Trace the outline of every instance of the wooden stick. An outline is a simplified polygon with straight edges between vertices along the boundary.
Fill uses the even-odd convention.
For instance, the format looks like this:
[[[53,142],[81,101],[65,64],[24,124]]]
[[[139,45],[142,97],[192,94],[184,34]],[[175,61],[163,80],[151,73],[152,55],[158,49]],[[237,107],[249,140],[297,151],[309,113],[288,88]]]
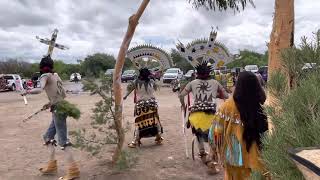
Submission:
[[[136,14],[132,15],[129,19],[129,23],[128,26],[127,31],[122,42],[118,55],[117,60],[115,67],[115,71],[113,75],[113,87],[115,103],[115,124],[116,130],[118,137],[118,142],[117,147],[112,157],[113,164],[115,164],[118,160],[121,154],[122,149],[124,142],[125,136],[124,131],[122,125],[122,118],[123,120],[122,111],[122,103],[123,98],[122,97],[121,78],[121,74],[125,60],[126,54],[128,50],[130,44],[139,20],[147,6],[150,1],[151,0],[143,0]]]

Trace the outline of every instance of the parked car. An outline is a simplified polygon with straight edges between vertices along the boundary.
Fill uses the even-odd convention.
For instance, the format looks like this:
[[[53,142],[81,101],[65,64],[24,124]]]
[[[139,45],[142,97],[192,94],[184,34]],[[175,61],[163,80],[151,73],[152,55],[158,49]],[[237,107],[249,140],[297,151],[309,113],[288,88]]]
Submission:
[[[244,67],[245,71],[250,71],[254,73],[257,73],[259,69],[257,65],[247,65],[246,67],[245,65],[245,69]]]
[[[167,70],[166,71],[163,76],[163,83],[170,83],[174,80],[181,79],[183,77],[183,73],[181,69],[179,68],[171,68]]]
[[[233,69],[232,67],[231,73],[234,73],[238,75],[239,73],[243,71],[243,68],[241,67],[234,67]]]
[[[127,70],[125,71],[124,71],[121,77],[121,82],[133,81],[134,80],[137,78],[137,74],[135,70]]]
[[[110,76],[112,76],[114,72],[114,69],[107,69],[105,73],[105,75]]]
[[[190,70],[188,71],[187,72],[184,76],[184,78],[188,80],[192,78],[193,74],[197,72],[194,70]]]
[[[262,78],[266,83],[268,79],[268,66],[261,66],[258,71],[262,77]]]
[[[73,82],[73,81],[76,82],[81,81],[81,75],[78,73],[72,73],[70,76],[70,81]]]
[[[319,66],[318,67],[316,63],[305,63],[303,67],[302,66],[302,70],[308,70],[318,68]]]
[[[22,90],[24,85],[23,84],[25,83],[20,76],[21,75],[15,74],[6,74],[2,77],[7,80],[7,89],[11,89],[9,90],[14,91],[18,89],[18,90]]]

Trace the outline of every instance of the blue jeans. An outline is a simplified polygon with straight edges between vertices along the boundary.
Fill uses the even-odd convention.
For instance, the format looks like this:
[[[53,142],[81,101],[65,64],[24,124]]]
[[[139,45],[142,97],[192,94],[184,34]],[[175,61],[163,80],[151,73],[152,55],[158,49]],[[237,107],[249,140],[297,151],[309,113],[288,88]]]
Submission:
[[[52,114],[52,120],[48,129],[47,130],[47,131],[43,136],[44,141],[47,142],[54,139],[56,134],[57,134],[58,138],[58,144],[62,147],[63,147],[68,144],[67,133],[67,126],[66,122],[67,116],[58,116],[57,114],[53,113]]]

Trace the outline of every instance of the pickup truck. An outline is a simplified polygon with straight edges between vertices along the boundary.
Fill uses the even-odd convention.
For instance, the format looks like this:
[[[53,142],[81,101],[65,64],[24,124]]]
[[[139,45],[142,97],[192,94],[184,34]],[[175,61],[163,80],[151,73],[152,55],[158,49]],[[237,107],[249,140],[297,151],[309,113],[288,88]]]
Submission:
[[[163,83],[170,83],[175,80],[179,80],[183,77],[183,73],[181,69],[177,68],[171,68],[169,69],[164,73],[163,78]]]
[[[21,90],[25,88],[26,87],[26,83],[25,80],[24,80],[19,76],[21,75],[15,74],[4,74],[3,77],[7,82],[6,90],[7,89],[8,89],[12,91]]]

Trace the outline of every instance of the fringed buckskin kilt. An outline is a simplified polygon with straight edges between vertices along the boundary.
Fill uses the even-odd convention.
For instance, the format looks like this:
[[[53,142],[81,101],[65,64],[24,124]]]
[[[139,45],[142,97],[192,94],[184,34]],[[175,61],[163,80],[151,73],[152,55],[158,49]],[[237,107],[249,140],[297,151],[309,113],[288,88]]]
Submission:
[[[135,124],[136,128],[139,132],[139,138],[142,138],[153,137],[159,134],[159,133],[163,133],[162,127],[159,118],[158,111],[158,107],[157,103],[155,99],[150,99],[148,100],[142,100],[137,102],[135,106],[134,114],[135,118]],[[160,126],[161,132],[158,132],[158,126]]]

